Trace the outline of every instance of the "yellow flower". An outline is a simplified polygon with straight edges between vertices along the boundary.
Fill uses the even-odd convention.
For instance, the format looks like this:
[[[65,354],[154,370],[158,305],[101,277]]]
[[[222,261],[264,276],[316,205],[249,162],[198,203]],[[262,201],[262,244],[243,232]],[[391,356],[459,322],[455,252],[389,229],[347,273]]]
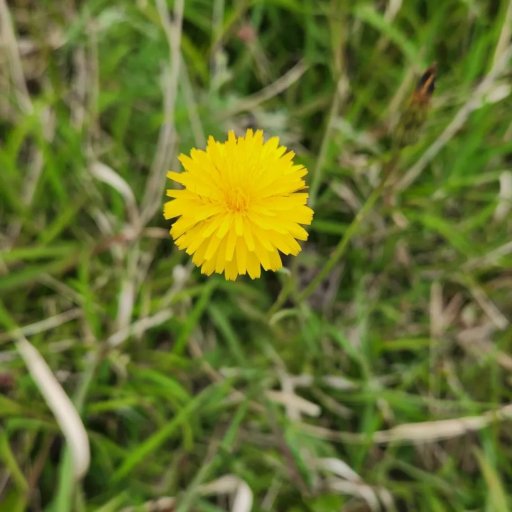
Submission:
[[[193,261],[201,270],[202,274],[224,273],[226,279],[233,280],[247,272],[252,279],[260,277],[262,267],[267,270],[277,270],[283,266],[279,252],[296,255],[302,250],[296,240],[306,240],[308,235],[300,224],[308,225],[312,222],[313,211],[306,205],[308,194],[303,191],[306,187],[303,177],[308,173],[305,167],[293,163],[294,153],[279,145],[278,137],[273,137],[264,143],[262,130],[254,132],[249,129],[244,136],[237,137],[230,131],[226,142],[221,143],[210,137],[205,151],[193,149],[189,156],[181,154],[179,158],[185,172],[168,172],[167,177],[181,184],[184,188],[167,190],[167,196],[173,198],[164,204],[164,215],[166,219],[177,218],[170,231],[178,247],[193,256]]]

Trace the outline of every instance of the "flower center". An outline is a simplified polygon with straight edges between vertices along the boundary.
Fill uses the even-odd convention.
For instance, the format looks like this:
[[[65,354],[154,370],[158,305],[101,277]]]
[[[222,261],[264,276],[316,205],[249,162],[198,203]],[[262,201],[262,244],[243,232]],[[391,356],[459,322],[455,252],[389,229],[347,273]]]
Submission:
[[[246,193],[241,189],[241,188],[237,187],[230,190],[226,193],[226,202],[228,209],[233,212],[242,213],[247,211],[249,202],[249,199]]]

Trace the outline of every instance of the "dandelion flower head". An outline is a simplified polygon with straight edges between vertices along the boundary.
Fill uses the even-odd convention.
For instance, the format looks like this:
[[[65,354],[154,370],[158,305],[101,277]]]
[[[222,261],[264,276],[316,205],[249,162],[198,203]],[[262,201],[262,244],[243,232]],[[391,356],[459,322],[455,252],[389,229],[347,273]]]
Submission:
[[[293,163],[294,153],[279,145],[279,139],[274,137],[265,142],[261,130],[254,132],[249,128],[244,136],[237,136],[231,131],[226,142],[218,142],[210,136],[206,150],[192,149],[190,156],[180,155],[179,160],[184,168],[184,172],[168,172],[167,177],[180,184],[184,188],[167,190],[167,196],[171,198],[164,206],[164,218],[175,219],[170,232],[177,246],[188,253],[203,274],[223,273],[228,280],[234,280],[239,275],[248,274],[252,279],[260,277],[262,267],[266,270],[277,270],[282,267],[281,253],[287,255],[296,255],[302,250],[297,240],[307,240],[308,234],[301,225],[310,225],[314,211],[306,205],[308,196],[304,177],[307,173],[306,167]]]

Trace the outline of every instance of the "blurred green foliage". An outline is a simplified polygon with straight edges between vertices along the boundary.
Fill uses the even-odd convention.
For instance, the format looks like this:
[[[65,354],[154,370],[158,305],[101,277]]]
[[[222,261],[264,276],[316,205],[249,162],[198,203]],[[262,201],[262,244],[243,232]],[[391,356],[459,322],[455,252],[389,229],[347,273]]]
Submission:
[[[243,494],[253,496],[253,511],[506,511],[511,505],[510,379],[512,338],[511,173],[512,135],[510,94],[512,3],[504,0],[390,1],[294,0],[186,0],[180,24],[180,2],[138,1],[1,1],[2,39],[0,80],[0,324],[0,510],[106,511],[154,510],[162,497],[174,498],[162,510],[241,511]],[[177,154],[203,145],[208,134],[223,139],[228,129],[244,130],[248,126],[260,127],[293,149],[307,167],[315,218],[304,251],[279,274],[265,274],[261,281],[205,279],[171,243],[161,212],[167,168],[178,168]],[[393,129],[422,71],[435,60],[440,75],[429,118],[417,143],[404,149],[384,196],[359,227],[343,260],[308,300],[298,300],[301,291],[329,259],[335,246],[377,183],[393,141]],[[68,472],[62,434],[15,349],[12,320],[44,357],[72,398],[83,393],[82,417],[91,442],[92,462],[85,480],[75,485]],[[266,314],[284,286],[291,291],[289,300],[272,317]],[[473,423],[456,419],[475,416]]]

